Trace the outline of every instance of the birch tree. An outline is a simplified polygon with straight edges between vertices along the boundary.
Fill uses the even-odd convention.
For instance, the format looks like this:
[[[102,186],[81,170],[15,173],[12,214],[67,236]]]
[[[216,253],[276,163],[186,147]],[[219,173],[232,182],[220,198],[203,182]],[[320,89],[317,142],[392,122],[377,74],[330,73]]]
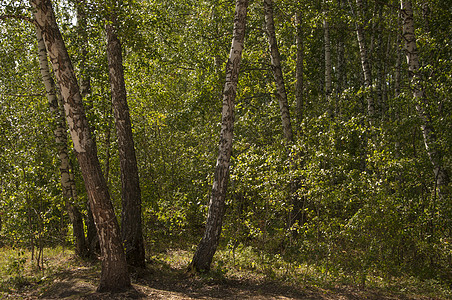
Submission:
[[[222,223],[225,210],[225,200],[229,175],[229,168],[232,149],[235,101],[237,90],[238,78],[244,43],[247,10],[248,4],[248,0],[236,0],[234,19],[233,37],[228,60],[226,66],[226,79],[223,92],[222,121],[221,126],[219,148],[219,152],[215,169],[214,179],[210,198],[207,218],[205,232],[203,237],[197,248],[189,268],[200,272],[209,270],[212,260],[217,248],[222,228]]]
[[[364,10],[362,0],[356,0],[356,6],[357,4],[356,13],[357,17],[356,26],[356,31],[360,57],[364,80],[364,85],[367,104],[367,112],[370,122],[375,116],[375,106],[373,98],[371,92],[372,87],[371,70],[369,60],[367,47],[365,42],[364,31]]]
[[[60,110],[57,90],[53,79],[50,72],[48,64],[46,47],[42,35],[40,27],[36,26],[36,34],[38,42],[38,50],[40,70],[51,112],[53,115],[55,122],[54,134],[56,142],[59,161],[60,177],[60,181],[67,211],[73,227],[73,234],[75,242],[75,254],[80,257],[85,257],[89,254],[84,234],[83,221],[82,215],[75,205],[75,201],[77,197],[72,175],[70,171],[70,162],[67,145],[67,139],[64,118]]]
[[[141,210],[141,193],[139,181],[138,169],[132,132],[132,128],[127,100],[122,57],[122,47],[116,31],[116,21],[113,14],[110,21],[106,26],[107,42],[107,54],[112,98],[118,142],[120,160],[121,178],[122,187],[121,194],[122,201],[121,222],[121,235],[124,245],[126,257],[128,264],[137,267],[145,267],[145,254],[143,237],[142,233]]]
[[[34,10],[34,15],[38,26],[40,27],[63,99],[65,113],[71,136],[75,153],[79,163],[92,210],[100,242],[102,266],[101,276],[98,291],[118,291],[127,289],[131,287],[125,256],[120,238],[119,227],[110,198],[107,186],[97,156],[97,149],[91,134],[83,106],[82,99],[73,67],[59,29],[56,20],[50,0],[31,0]]]
[[[438,195],[442,198],[446,193],[446,189],[449,183],[449,179],[448,174],[442,162],[442,154],[439,148],[437,138],[433,126],[432,118],[428,110],[428,103],[427,98],[424,92],[423,80],[420,73],[419,57],[416,43],[415,28],[411,1],[407,0],[401,0],[401,11],[404,45],[404,49],[407,61],[409,74],[411,81],[411,88],[416,105],[416,110],[418,115],[422,122],[421,127],[425,147],[431,163],[433,167],[433,171],[435,178],[436,187],[438,188]]]

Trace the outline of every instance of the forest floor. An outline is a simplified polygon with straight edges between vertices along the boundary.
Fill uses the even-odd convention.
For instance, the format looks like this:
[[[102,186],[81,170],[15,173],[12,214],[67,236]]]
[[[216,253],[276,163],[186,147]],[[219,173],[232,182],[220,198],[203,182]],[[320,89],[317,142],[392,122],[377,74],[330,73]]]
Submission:
[[[84,299],[88,300],[101,299],[236,299],[381,299],[401,299],[405,300],[412,299],[448,299],[443,295],[435,295],[435,291],[410,291],[409,286],[396,289],[354,285],[356,284],[316,284],[309,282],[293,284],[280,278],[273,279],[257,274],[232,272],[228,273],[215,271],[205,275],[190,274],[185,271],[191,253],[180,250],[169,251],[163,256],[151,259],[146,270],[133,273],[132,278],[133,290],[121,294],[96,293],[96,286],[101,273],[99,263],[75,260],[66,249],[66,253],[53,255],[45,258],[46,271],[35,270],[35,272],[43,272],[39,276],[29,277],[18,274],[9,278],[16,278],[12,281],[4,281],[0,293],[0,299]]]

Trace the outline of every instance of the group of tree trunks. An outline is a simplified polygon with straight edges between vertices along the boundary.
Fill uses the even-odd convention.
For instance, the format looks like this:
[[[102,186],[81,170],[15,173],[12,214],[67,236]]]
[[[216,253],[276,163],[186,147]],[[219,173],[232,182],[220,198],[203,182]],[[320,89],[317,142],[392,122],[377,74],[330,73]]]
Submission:
[[[69,127],[74,151],[81,170],[100,244],[102,267],[101,279],[98,289],[102,291],[118,291],[131,288],[127,265],[145,268],[145,254],[141,220],[141,196],[136,157],[124,78],[121,43],[118,37],[115,5],[108,8],[105,30],[107,38],[107,52],[110,83],[120,159],[122,190],[121,228],[119,225],[111,202],[107,184],[98,159],[96,145],[86,115],[83,98],[89,91],[89,78],[82,74],[79,84],[56,20],[51,0],[30,0],[33,6],[38,43],[40,68],[50,108],[54,116],[54,132],[60,164],[61,184],[66,207],[73,227],[76,255],[87,256],[91,247],[85,238],[82,216],[76,204],[77,194],[71,169],[65,127]],[[222,226],[233,142],[234,112],[239,72],[244,44],[248,0],[236,0],[232,43],[226,66],[224,87],[222,95],[222,117],[218,155],[208,209],[205,231],[189,267],[197,271],[208,271],[219,242]],[[417,103],[416,109],[421,122],[424,142],[434,173],[439,197],[446,193],[449,182],[448,175],[443,165],[441,153],[437,146],[436,136],[432,124],[432,119],[427,110],[422,78],[419,74],[419,60],[417,52],[413,13],[410,1],[401,0],[401,11],[405,49],[413,96]],[[263,0],[266,32],[268,40],[272,71],[276,85],[276,97],[279,104],[282,128],[288,149],[294,141],[288,102],[273,18],[273,0]],[[372,82],[367,50],[364,40],[365,19],[361,0],[356,0],[356,32],[363,75],[369,125],[374,123],[377,112],[376,104],[371,92]],[[296,76],[296,118],[301,121],[303,114],[303,31],[301,25],[300,15],[296,15],[296,41],[297,53]],[[331,62],[329,32],[329,26],[326,9],[323,23],[325,50],[325,95],[328,100],[331,95]],[[48,55],[59,88],[54,84],[48,64]],[[338,56],[343,55],[343,44],[338,46]],[[292,195],[297,188],[295,183],[290,183]],[[343,80],[339,66],[339,84]],[[300,208],[295,197],[293,206]],[[289,219],[295,219],[296,210]],[[83,9],[77,12],[83,17]]]

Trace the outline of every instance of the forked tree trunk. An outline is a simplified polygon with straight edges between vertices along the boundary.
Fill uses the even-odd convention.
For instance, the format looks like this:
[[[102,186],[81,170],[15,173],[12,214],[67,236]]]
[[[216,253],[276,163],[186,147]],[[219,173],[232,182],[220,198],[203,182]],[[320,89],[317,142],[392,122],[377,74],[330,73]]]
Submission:
[[[37,24],[41,30],[52,65],[62,94],[67,122],[69,126],[74,148],[81,170],[88,195],[99,237],[102,257],[102,271],[98,291],[118,291],[127,289],[131,287],[126,261],[121,241],[118,224],[110,198],[106,183],[102,173],[95,144],[90,131],[85,113],[79,88],[73,67],[57,24],[50,0],[31,0]]]
[[[281,63],[280,55],[277,43],[273,15],[273,0],[264,0],[264,6],[266,30],[267,35],[268,39],[270,52],[271,56],[271,66],[273,75],[276,83],[277,93],[277,97],[279,104],[284,136],[287,143],[290,144],[294,142],[292,128],[287,97],[282,70]]]
[[[141,196],[137,163],[132,132],[132,128],[127,100],[122,58],[122,50],[120,42],[117,36],[114,17],[112,23],[106,24],[107,42],[107,54],[112,98],[118,142],[121,174],[122,190],[121,236],[124,245],[127,262],[130,266],[145,268],[145,254],[143,237],[142,233],[141,210]]]
[[[77,196],[70,171],[70,161],[67,146],[67,140],[64,117],[61,112],[59,105],[57,90],[49,69],[46,48],[40,28],[36,26],[36,32],[38,43],[38,50],[40,70],[51,112],[53,115],[55,123],[54,134],[57,146],[58,156],[60,163],[60,181],[66,208],[73,227],[73,234],[75,242],[75,254],[80,257],[88,257],[88,249],[84,233],[83,219],[81,214],[75,204]]]
[[[248,5],[248,0],[236,0],[234,20],[233,37],[229,57],[226,66],[226,79],[223,92],[222,123],[220,132],[219,153],[215,169],[214,180],[211,193],[204,236],[198,246],[189,268],[199,272],[208,271],[217,248],[222,228],[222,224],[225,208],[225,200],[229,175],[229,167],[232,150],[235,100],[237,88],[239,71],[244,42],[247,9]]]
[[[403,37],[405,44],[404,50],[406,55],[409,73],[411,80],[411,87],[416,104],[416,110],[422,122],[421,128],[425,145],[430,161],[433,166],[433,170],[435,177],[435,181],[439,197],[442,198],[447,193],[446,190],[449,183],[449,178],[446,170],[442,162],[442,153],[438,147],[437,138],[435,134],[432,122],[432,118],[427,109],[428,107],[428,102],[424,92],[423,82],[419,70],[419,59],[416,44],[415,30],[412,6],[410,1],[406,0],[401,0],[401,11],[403,30]]]

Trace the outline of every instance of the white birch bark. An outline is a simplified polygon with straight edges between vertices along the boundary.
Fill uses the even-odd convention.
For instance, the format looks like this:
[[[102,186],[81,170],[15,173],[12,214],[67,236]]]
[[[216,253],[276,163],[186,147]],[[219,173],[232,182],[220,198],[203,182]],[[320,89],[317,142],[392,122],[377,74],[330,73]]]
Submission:
[[[367,48],[365,43],[363,23],[364,23],[363,9],[362,0],[356,0],[357,8],[357,17],[356,30],[359,49],[362,69],[364,78],[364,87],[366,91],[367,112],[370,122],[375,116],[375,105],[373,100],[372,89],[372,85],[371,72]]]
[[[406,0],[401,0],[401,11],[403,31],[403,39],[405,43],[404,48],[408,66],[409,75],[411,79],[411,87],[416,104],[416,110],[422,122],[421,128],[425,147],[431,163],[433,167],[433,171],[435,178],[435,182],[438,189],[438,195],[442,198],[446,192],[449,181],[447,172],[442,163],[442,154],[437,144],[437,140],[432,123],[432,118],[427,109],[428,105],[427,99],[424,93],[423,81],[419,71],[419,58],[416,43],[415,30],[412,6],[410,1]]]
[[[244,45],[244,41],[248,0],[236,0],[234,20],[233,37],[229,57],[226,66],[226,79],[223,92],[222,121],[219,146],[219,153],[216,164],[214,178],[209,205],[205,232],[203,237],[197,248],[189,268],[200,272],[209,270],[214,255],[219,242],[222,227],[222,223],[225,207],[225,200],[229,175],[230,158],[232,153],[234,116],[235,102],[241,58]]]
[[[63,99],[66,117],[69,127],[75,151],[81,170],[90,203],[100,242],[102,258],[102,270],[98,291],[120,291],[131,288],[126,261],[119,232],[119,227],[110,198],[108,190],[97,156],[97,149],[91,134],[83,106],[82,99],[73,67],[57,24],[50,0],[31,0],[37,25],[40,27]]]
[[[66,208],[73,227],[73,233],[75,241],[75,254],[84,258],[87,254],[87,247],[83,227],[83,223],[81,215],[74,203],[77,197],[73,180],[73,176],[70,172],[70,161],[67,146],[67,139],[65,127],[64,118],[60,111],[57,90],[49,69],[47,58],[47,52],[40,28],[36,26],[36,34],[38,42],[38,53],[41,76],[45,87],[50,110],[54,118],[55,123],[54,134],[57,146],[58,156],[60,164],[60,181]]]

